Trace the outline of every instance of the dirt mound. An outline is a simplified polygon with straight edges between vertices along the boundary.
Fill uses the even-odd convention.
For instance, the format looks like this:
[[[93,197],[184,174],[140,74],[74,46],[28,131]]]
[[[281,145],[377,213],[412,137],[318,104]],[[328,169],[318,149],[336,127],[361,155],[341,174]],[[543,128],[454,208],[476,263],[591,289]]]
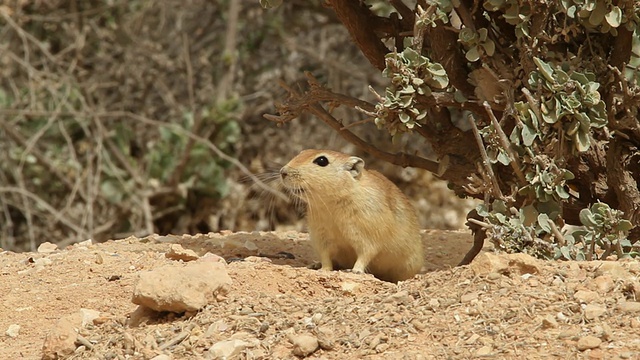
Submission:
[[[325,273],[305,268],[315,259],[306,235],[298,233],[237,233],[190,236],[154,236],[142,239],[132,238],[98,244],[80,244],[49,253],[0,253],[1,294],[0,321],[0,359],[41,359],[44,339],[62,317],[87,309],[99,312],[79,332],[79,346],[70,358],[87,359],[181,359],[216,358],[279,359],[301,357],[332,359],[358,358],[403,359],[462,359],[478,357],[541,359],[554,358],[640,358],[640,343],[637,334],[640,330],[640,266],[638,262],[544,262],[522,255],[497,255],[484,251],[471,266],[453,268],[473,241],[467,232],[427,231],[424,235],[427,263],[426,272],[409,281],[393,284],[380,281],[371,276],[339,272]],[[208,252],[218,254],[228,261],[226,269],[233,282],[228,293],[195,314],[141,313],[131,301],[134,285],[141,271],[153,269],[174,262],[165,256],[175,242],[201,256]],[[139,317],[139,326],[129,326],[131,316]]]

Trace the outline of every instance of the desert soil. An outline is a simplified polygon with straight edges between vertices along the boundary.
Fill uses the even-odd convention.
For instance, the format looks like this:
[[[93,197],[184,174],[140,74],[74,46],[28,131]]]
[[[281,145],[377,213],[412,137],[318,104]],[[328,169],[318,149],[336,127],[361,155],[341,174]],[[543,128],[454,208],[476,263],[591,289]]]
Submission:
[[[307,359],[457,359],[480,358],[511,359],[640,359],[640,267],[637,262],[559,262],[535,260],[525,255],[494,255],[488,247],[471,266],[454,267],[471,245],[471,234],[466,232],[429,230],[424,233],[426,265],[423,273],[410,280],[395,284],[380,281],[370,276],[338,271],[327,273],[306,268],[315,258],[306,235],[294,232],[209,234],[194,236],[152,236],[143,239],[131,238],[96,244],[79,244],[48,253],[24,253],[0,252],[0,359],[40,359],[45,338],[61,317],[86,309],[100,311],[100,317],[78,331],[86,344],[80,344],[71,359],[215,359],[209,348],[226,346],[239,359],[295,359],[293,343],[309,346]],[[227,260],[226,270],[233,282],[229,292],[198,312],[190,314],[157,313],[135,328],[127,320],[137,307],[130,299],[139,273],[176,261],[164,257],[170,246],[177,243],[202,255],[208,252],[220,255]]]

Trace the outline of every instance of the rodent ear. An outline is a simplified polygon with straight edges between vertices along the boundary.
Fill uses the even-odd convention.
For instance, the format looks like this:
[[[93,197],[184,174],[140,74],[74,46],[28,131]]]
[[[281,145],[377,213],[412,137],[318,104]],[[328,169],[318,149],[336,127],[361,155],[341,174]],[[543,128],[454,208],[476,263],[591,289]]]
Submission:
[[[346,170],[348,170],[352,177],[356,179],[358,179],[361,175],[365,165],[364,160],[358,157],[350,157],[346,162],[344,166]]]

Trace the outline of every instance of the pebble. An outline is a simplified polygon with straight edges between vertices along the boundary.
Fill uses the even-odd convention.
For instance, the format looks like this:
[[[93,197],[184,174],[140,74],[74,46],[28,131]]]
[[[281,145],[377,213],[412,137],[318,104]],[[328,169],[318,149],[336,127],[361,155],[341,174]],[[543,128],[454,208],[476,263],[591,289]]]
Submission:
[[[579,351],[583,351],[589,349],[593,349],[599,347],[602,342],[602,340],[594,336],[589,335],[579,339],[577,343],[577,348]]]
[[[592,304],[588,304],[584,309],[585,318],[589,320],[597,319],[605,313],[606,313],[606,308],[599,305]]]
[[[483,346],[477,350],[475,354],[477,356],[485,356],[489,355],[492,351],[492,348],[489,346]]]
[[[49,242],[46,242],[42,243],[38,246],[37,251],[39,253],[51,253],[57,250],[58,246],[55,244]]]
[[[629,301],[625,301],[620,303],[619,303],[617,307],[618,310],[627,313],[635,313],[640,312],[640,302]]]
[[[165,257],[169,259],[178,261],[179,260],[186,262],[196,260],[200,257],[193,251],[189,249],[185,249],[179,244],[171,244],[169,251],[165,253]]]
[[[227,359],[239,355],[242,351],[246,349],[249,344],[245,341],[238,339],[234,339],[230,340],[226,340],[218,342],[213,345],[209,348],[209,353],[216,359]]]
[[[317,338],[311,335],[304,334],[300,335],[293,335],[289,338],[294,347],[292,351],[294,355],[304,357],[309,355],[316,351],[319,347],[319,343]]]
[[[6,335],[12,338],[16,338],[19,334],[20,329],[20,325],[16,324],[11,324],[8,328],[5,333]]]
[[[603,275],[596,277],[594,280],[596,286],[599,292],[603,293],[607,293],[611,291],[614,287],[614,285],[613,278],[609,275]]]
[[[558,324],[556,320],[551,314],[547,315],[542,319],[542,327],[543,329],[556,328],[558,327]]]
[[[580,290],[574,293],[574,298],[582,303],[590,303],[599,299],[600,297],[598,293],[594,291],[584,290]]]
[[[169,355],[163,354],[161,354],[156,356],[152,358],[150,359],[152,360],[170,360],[173,358]]]

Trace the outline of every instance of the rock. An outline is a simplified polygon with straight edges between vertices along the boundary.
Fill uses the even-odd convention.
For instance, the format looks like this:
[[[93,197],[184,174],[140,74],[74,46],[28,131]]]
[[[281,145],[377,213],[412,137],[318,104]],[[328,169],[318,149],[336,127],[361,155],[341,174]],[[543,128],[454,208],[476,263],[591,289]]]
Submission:
[[[185,262],[191,261],[199,259],[199,256],[192,250],[188,249],[184,249],[181,245],[177,244],[170,245],[170,249],[166,254],[165,252],[165,257],[174,260],[181,260]]]
[[[74,244],[74,246],[81,247],[88,247],[92,245],[93,243],[92,239],[87,239],[87,240]]]
[[[475,354],[475,355],[480,357],[489,355],[492,351],[492,348],[489,346],[483,346],[477,350]]]
[[[5,333],[6,335],[12,338],[16,338],[19,334],[20,329],[20,325],[16,324],[11,324],[8,328]]]
[[[48,334],[45,339],[42,352],[43,352],[42,359],[48,360],[49,359],[53,360],[65,357],[71,354],[75,351],[76,347],[75,343],[77,338],[77,329],[81,326],[83,317],[80,312],[76,312],[76,313],[62,317]]]
[[[509,265],[507,260],[503,256],[499,256],[488,252],[485,252],[480,254],[471,262],[470,267],[476,276],[483,275],[487,275],[493,273],[505,274],[509,272]]]
[[[58,246],[55,244],[49,242],[46,242],[42,243],[38,246],[37,251],[39,253],[51,253],[57,250]]]
[[[640,302],[628,301],[623,301],[625,302],[620,302],[617,307],[618,310],[622,312],[629,313],[636,313],[640,312]]]
[[[318,343],[320,347],[324,350],[333,350],[335,346],[333,338],[334,339],[335,335],[333,330],[329,327],[320,327],[316,328]]]
[[[611,276],[614,279],[626,279],[631,276],[630,272],[623,266],[623,263],[615,261],[598,261],[598,266],[595,271],[596,276],[607,275]]]
[[[556,328],[558,327],[558,324],[556,320],[551,314],[547,315],[542,319],[542,327],[543,329]]]
[[[178,263],[163,266],[159,268],[141,273],[135,286],[132,300],[134,304],[142,305],[157,311],[169,311],[179,313],[198,310],[215,300],[217,295],[223,295],[227,293],[232,282],[225,269],[225,265],[218,262],[199,261],[184,264]]]
[[[173,358],[169,355],[163,354],[161,354],[156,356],[152,358],[150,359],[152,360],[170,360]]]
[[[305,334],[300,335],[293,335],[289,338],[294,347],[292,353],[297,356],[305,357],[311,354],[317,350],[319,346],[318,339],[311,335]]]
[[[340,283],[341,290],[346,294],[352,294],[359,288],[360,284],[353,282],[347,281],[345,281]]]
[[[584,290],[580,290],[574,293],[574,298],[580,302],[582,303],[586,303],[587,304],[595,301],[599,299],[600,297],[598,293],[594,291]]]
[[[219,255],[208,252],[197,260],[199,261],[197,262],[214,262],[218,263],[225,264],[227,263],[225,259]]]
[[[606,308],[599,305],[592,304],[588,304],[584,309],[585,318],[589,320],[593,320],[598,318],[604,314],[605,312],[606,314]]]
[[[613,278],[609,275],[602,275],[595,278],[594,281],[598,291],[601,293],[607,293],[611,291],[614,287],[614,285]]]
[[[209,348],[209,354],[215,359],[231,359],[232,357],[240,355],[247,347],[248,343],[242,340],[238,339],[234,339],[230,340],[226,340],[218,342],[213,345]]]
[[[594,336],[589,335],[579,339],[577,343],[577,349],[580,351],[584,351],[588,349],[594,349],[599,347],[602,342],[601,339],[598,338]]]
[[[477,292],[470,292],[472,293],[463,294],[460,299],[460,302],[463,303],[468,303],[474,300],[477,300],[479,295],[479,293]]]
[[[537,274],[540,270],[540,262],[534,258],[527,254],[522,253],[512,254],[504,254],[498,255],[486,252],[477,256],[471,264],[470,266],[475,275],[488,275],[492,273],[505,274],[515,273],[519,275],[526,274]]]
[[[413,299],[406,290],[402,290],[389,296],[382,301],[385,303],[395,303],[405,305],[409,305],[413,303]]]
[[[86,325],[91,324],[93,324],[94,320],[100,317],[100,311],[82,308],[81,307],[80,312],[82,315],[82,327],[86,327]]]

